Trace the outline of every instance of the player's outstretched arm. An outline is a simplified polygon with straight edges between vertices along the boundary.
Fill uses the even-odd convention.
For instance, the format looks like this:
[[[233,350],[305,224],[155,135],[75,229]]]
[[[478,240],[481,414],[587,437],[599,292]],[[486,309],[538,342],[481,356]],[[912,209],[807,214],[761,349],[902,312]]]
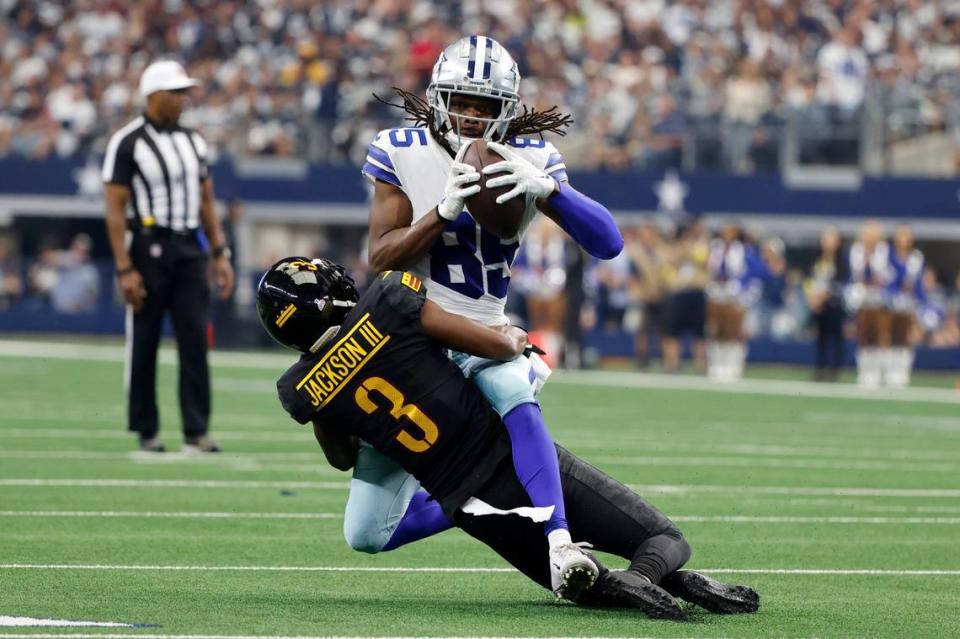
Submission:
[[[324,424],[319,418],[313,418],[313,423],[315,436],[322,449],[329,464],[335,468],[342,471],[350,470],[355,465],[358,447],[358,439],[348,433],[343,429],[334,428]]]
[[[538,209],[554,221],[591,255],[600,259],[613,259],[623,250],[624,241],[609,210],[604,206],[573,188],[568,183],[556,180],[505,144],[490,142],[487,146],[503,157],[505,161],[492,164],[483,169],[484,174],[504,174],[487,180],[487,187],[513,186],[512,190],[496,198],[499,204],[522,194],[535,197]]]
[[[522,353],[527,344],[527,335],[523,330],[512,326],[502,327],[489,327],[461,316],[449,313],[433,302],[426,300],[421,311],[421,323],[426,334],[444,346],[468,354],[486,358],[507,361],[513,359]]]
[[[559,189],[547,198],[536,201],[538,208],[558,225],[592,256],[601,259],[611,259],[619,255],[623,248],[624,241],[612,215],[606,207],[564,182],[559,184]]]

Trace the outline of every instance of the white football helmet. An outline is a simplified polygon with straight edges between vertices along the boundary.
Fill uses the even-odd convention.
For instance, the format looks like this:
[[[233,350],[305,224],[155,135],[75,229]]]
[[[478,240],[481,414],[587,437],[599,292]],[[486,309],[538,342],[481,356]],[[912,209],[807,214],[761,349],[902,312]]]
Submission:
[[[520,77],[517,65],[513,58],[498,42],[488,37],[475,35],[463,38],[446,48],[440,55],[433,69],[431,79],[427,89],[427,101],[434,113],[434,121],[439,131],[455,149],[459,147],[461,138],[458,118],[451,118],[449,110],[451,97],[454,93],[499,100],[500,106],[498,114],[492,118],[474,117],[469,118],[487,123],[482,138],[489,140],[501,141],[518,110]]]

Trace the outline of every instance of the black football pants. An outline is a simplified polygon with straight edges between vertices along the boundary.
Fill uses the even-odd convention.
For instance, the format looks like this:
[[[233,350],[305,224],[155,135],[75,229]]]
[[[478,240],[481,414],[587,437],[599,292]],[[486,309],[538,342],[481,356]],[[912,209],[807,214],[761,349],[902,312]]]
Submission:
[[[651,579],[656,584],[665,576],[683,566],[691,555],[691,549],[682,534],[666,516],[626,486],[578,458],[557,445],[567,518],[573,540],[590,542],[594,549],[622,557],[630,561],[630,567]],[[548,546],[543,525],[516,515],[469,515],[458,510],[454,516],[455,524],[469,534],[489,546],[524,574],[546,588],[551,588],[548,558]],[[509,457],[499,466],[495,475],[474,497],[503,510],[532,505],[513,468]]]
[[[156,398],[156,375],[157,353],[165,314],[169,310],[176,339],[179,359],[179,398],[184,438],[195,438],[207,433],[210,411],[210,386],[207,356],[207,329],[210,300],[206,255],[198,243],[196,234],[178,234],[159,229],[141,229],[134,232],[130,248],[132,262],[143,278],[147,293],[144,305],[137,314],[127,308],[127,370],[128,428],[145,440],[156,436],[159,430],[159,415]]]

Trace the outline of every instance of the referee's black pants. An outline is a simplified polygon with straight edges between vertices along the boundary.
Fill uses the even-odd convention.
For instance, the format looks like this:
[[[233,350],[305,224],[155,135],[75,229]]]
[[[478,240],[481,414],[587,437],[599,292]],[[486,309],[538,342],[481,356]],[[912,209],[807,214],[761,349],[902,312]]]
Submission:
[[[156,368],[158,348],[165,314],[170,311],[179,357],[179,398],[184,439],[197,438],[207,433],[210,413],[210,384],[207,357],[207,330],[210,301],[206,254],[199,244],[196,233],[178,233],[156,228],[134,230],[130,248],[131,260],[143,279],[147,294],[143,307],[136,313],[127,307],[127,372],[128,428],[144,439],[155,437],[159,431],[159,414],[156,398]]]
[[[597,550],[613,554],[629,560],[630,568],[648,577],[655,584],[684,565],[691,555],[690,547],[677,527],[661,512],[623,484],[557,446],[563,494],[570,533],[574,541],[587,541]],[[524,574],[547,589],[551,588],[548,554],[549,548],[543,525],[517,515],[469,515],[458,509],[454,516],[455,524],[469,534],[486,544]],[[507,456],[494,475],[474,497],[503,510],[532,505],[513,468],[512,459]]]

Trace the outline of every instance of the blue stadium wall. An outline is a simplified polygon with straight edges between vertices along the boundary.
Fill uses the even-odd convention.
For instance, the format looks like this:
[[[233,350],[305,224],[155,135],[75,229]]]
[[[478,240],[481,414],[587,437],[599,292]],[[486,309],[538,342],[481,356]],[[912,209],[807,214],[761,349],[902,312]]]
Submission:
[[[666,177],[660,174],[571,171],[574,185],[600,200],[622,216],[643,216],[664,209],[663,183],[670,180],[674,189],[680,186],[682,206],[686,214],[723,214],[773,220],[793,219],[826,224],[841,218],[857,220],[873,217],[920,223],[945,238],[960,238],[960,194],[956,180],[861,177],[842,185],[818,186],[807,183],[801,188],[780,174],[734,176],[711,173],[692,173]],[[364,224],[369,189],[355,167],[291,166],[280,179],[275,170],[221,162],[213,168],[218,199],[239,198],[249,211],[258,209],[257,203],[269,203],[276,209],[286,204],[302,209],[316,204],[328,211],[340,209],[357,224]],[[17,201],[45,200],[74,201],[90,215],[99,215],[100,203],[95,192],[99,182],[97,162],[80,159],[31,161],[9,158],[0,160],[0,221],[20,213]],[[95,313],[79,316],[60,316],[23,308],[0,311],[0,333],[49,333],[121,334],[123,330],[123,316],[109,296],[105,294]],[[750,361],[807,364],[812,363],[812,346],[806,342],[756,340],[751,344]],[[631,335],[594,332],[587,336],[586,343],[603,355],[630,357],[633,349]],[[960,349],[919,349],[916,361],[918,368],[960,370]],[[103,269],[102,278],[108,291],[113,279],[109,269]],[[847,352],[847,363],[852,365],[852,346]]]
[[[696,172],[677,175],[685,193],[682,202],[686,212],[692,214],[721,213],[774,216],[850,217],[859,218],[878,217],[937,220],[956,225],[960,219],[957,181],[950,179],[919,179],[862,177],[849,184],[828,186],[829,178],[819,189],[814,181],[800,187],[782,174],[739,176]],[[352,167],[307,165],[290,171],[291,178],[257,177],[257,169],[220,162],[213,168],[218,198],[235,197],[248,202],[264,201],[297,204],[315,203],[357,205],[367,201],[368,191],[358,169]],[[55,160],[33,161],[8,158],[0,160],[0,195],[77,196],[98,165],[81,160]],[[571,180],[577,187],[604,202],[613,211],[656,211],[662,207],[657,192],[665,176],[647,173],[571,171]]]

